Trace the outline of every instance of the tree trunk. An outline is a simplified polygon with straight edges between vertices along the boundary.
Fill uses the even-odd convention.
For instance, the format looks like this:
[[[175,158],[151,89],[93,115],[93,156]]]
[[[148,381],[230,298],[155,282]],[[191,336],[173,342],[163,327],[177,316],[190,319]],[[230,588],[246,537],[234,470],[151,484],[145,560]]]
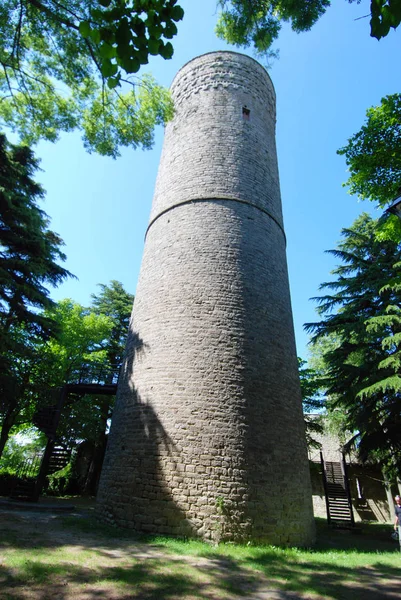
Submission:
[[[17,418],[22,409],[22,399],[26,390],[30,377],[30,373],[26,372],[23,377],[20,385],[14,383],[5,398],[8,405],[2,424],[0,436],[0,459],[1,457],[5,446],[9,437],[10,432],[17,420]]]
[[[0,460],[4,449],[7,442],[12,428],[16,421],[19,412],[17,409],[18,402],[14,397],[14,400],[9,407],[7,411],[3,420],[1,429],[0,438]]]
[[[111,401],[109,396],[104,396],[101,400],[100,406],[101,410],[99,432],[95,445],[94,451],[83,491],[86,494],[96,495],[98,483],[105,453],[107,442],[107,437],[106,433],[107,429],[107,423],[110,413],[110,409]]]

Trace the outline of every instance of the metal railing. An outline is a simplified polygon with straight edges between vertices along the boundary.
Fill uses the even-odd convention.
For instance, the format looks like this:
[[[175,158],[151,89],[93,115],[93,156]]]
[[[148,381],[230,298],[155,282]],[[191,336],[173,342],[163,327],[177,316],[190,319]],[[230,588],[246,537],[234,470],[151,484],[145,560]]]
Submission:
[[[79,366],[79,368],[72,370],[68,377],[67,382],[69,384],[73,384],[80,385],[85,384],[112,385],[116,385],[118,381],[120,369],[120,365],[110,365],[102,363],[89,363]]]
[[[42,458],[42,454],[37,454],[32,457],[27,459],[18,466],[17,472],[17,476],[22,479],[29,478],[33,478],[38,475]]]

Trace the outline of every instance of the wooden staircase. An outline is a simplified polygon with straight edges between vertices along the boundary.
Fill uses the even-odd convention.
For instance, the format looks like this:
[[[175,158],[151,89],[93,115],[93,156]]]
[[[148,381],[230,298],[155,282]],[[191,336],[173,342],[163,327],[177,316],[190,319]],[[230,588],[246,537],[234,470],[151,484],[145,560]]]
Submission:
[[[322,471],[326,500],[326,504],[328,523],[334,526],[340,527],[353,528],[355,524],[352,508],[352,504],[348,478],[346,472],[346,465],[344,457],[341,462],[337,462],[325,461],[321,452]]]

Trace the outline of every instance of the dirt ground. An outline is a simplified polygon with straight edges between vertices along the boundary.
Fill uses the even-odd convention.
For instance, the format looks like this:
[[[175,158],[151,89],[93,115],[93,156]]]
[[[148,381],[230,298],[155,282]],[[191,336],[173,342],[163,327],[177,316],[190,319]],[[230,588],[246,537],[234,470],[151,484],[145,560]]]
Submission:
[[[194,600],[199,598],[216,599],[242,598],[248,600],[321,600],[325,599],[348,600],[392,600],[401,597],[401,571],[388,568],[381,572],[373,568],[358,569],[350,583],[349,573],[341,582],[341,573],[325,571],[323,566],[316,566],[316,572],[311,576],[310,572],[299,573],[299,580],[305,579],[305,592],[285,590],[285,566],[281,565],[272,578],[225,557],[216,555],[209,557],[175,555],[163,548],[131,538],[107,537],[69,526],[71,518],[80,519],[87,517],[93,509],[92,505],[80,506],[70,512],[60,512],[60,504],[55,511],[49,506],[46,510],[40,511],[30,509],[16,510],[0,504],[0,600],[126,600],[133,599],[154,600],[175,599]],[[320,584],[315,587],[319,592],[309,590],[314,577],[319,577]],[[324,588],[327,580],[327,596]]]

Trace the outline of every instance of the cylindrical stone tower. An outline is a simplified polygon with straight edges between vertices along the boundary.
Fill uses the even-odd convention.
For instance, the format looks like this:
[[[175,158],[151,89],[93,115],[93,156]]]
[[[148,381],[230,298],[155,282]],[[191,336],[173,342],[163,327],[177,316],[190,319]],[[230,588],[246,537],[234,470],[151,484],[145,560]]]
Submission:
[[[198,536],[208,539],[256,540],[277,544],[311,544],[314,535],[311,492],[289,291],[275,142],[275,91],[266,70],[251,58],[234,52],[214,52],[193,59],[180,70],[171,87],[176,116],[167,126],[122,375],[98,496],[98,512],[103,519],[139,531]]]

